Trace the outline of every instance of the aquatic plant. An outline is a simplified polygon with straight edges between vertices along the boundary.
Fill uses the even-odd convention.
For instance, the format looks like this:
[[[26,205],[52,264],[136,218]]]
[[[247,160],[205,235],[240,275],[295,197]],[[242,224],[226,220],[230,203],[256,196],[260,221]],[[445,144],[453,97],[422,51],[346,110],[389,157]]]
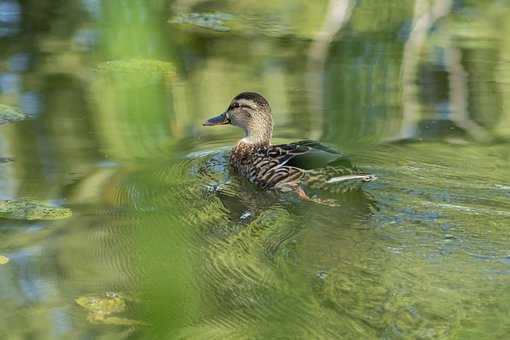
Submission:
[[[72,216],[72,211],[67,208],[52,207],[38,202],[23,200],[5,200],[0,202],[0,218],[14,219],[19,220],[55,220],[67,218]]]
[[[132,299],[125,294],[113,292],[108,292],[102,295],[89,295],[81,296],[75,299],[76,303],[87,311],[87,320],[93,323],[98,323],[114,325],[125,325],[130,326],[143,324],[142,322],[125,318],[114,316],[115,314],[119,314],[125,312],[127,308],[127,301],[132,301]]]

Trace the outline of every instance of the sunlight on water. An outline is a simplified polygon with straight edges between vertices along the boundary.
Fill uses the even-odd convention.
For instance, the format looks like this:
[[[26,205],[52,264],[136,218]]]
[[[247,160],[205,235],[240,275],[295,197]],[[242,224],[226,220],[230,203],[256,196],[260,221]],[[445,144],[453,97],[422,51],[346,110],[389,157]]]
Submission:
[[[353,1],[349,0],[212,2],[196,1],[71,1],[65,2],[0,0],[0,260],[0,338],[287,339],[504,339],[509,330],[510,221],[510,73],[509,4],[504,1]],[[273,110],[275,144],[313,138],[346,152],[360,168],[379,177],[362,191],[336,196],[337,207],[301,201],[294,195],[262,191],[229,171],[229,152],[243,132],[232,127],[202,128],[202,121],[224,111],[233,96],[245,90],[263,92]],[[26,202],[46,213],[46,218],[31,218]],[[54,211],[70,212],[57,220]]]

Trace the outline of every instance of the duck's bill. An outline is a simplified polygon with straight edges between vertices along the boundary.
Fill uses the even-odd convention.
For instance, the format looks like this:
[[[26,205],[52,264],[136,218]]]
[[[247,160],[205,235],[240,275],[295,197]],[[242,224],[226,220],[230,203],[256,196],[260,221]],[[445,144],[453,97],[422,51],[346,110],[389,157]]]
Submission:
[[[226,113],[223,113],[219,115],[210,119],[203,123],[203,126],[208,126],[221,125],[230,124],[230,121],[227,116]]]

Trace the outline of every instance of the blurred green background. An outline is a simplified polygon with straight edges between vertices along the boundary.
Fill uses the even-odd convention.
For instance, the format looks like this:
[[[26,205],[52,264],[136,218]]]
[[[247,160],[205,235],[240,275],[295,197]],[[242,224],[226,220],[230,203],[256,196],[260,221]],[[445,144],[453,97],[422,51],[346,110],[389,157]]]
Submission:
[[[505,338],[510,328],[510,178],[510,4],[505,0],[363,0],[210,1],[192,0],[70,0],[64,1],[0,0],[0,104],[20,109],[30,119],[0,125],[0,200],[27,199],[72,209],[73,217],[56,221],[0,219],[0,254],[10,261],[0,265],[0,339],[484,339]],[[311,138],[348,152],[360,166],[381,178],[365,189],[375,207],[365,199],[345,199],[339,209],[306,204],[285,196],[276,199],[247,186],[228,173],[228,150],[242,135],[234,128],[202,128],[202,121],[224,110],[234,95],[246,90],[261,92],[271,103],[275,124],[275,141],[284,142]]]

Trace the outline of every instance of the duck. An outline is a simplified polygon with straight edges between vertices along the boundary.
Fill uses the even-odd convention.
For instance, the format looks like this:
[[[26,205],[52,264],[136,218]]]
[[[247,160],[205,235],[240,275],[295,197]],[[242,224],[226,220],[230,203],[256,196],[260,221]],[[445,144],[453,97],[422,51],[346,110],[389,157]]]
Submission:
[[[284,192],[295,192],[300,199],[320,203],[330,203],[329,200],[310,195],[310,191],[323,191],[331,193],[345,192],[352,190],[359,190],[362,184],[376,180],[377,176],[359,171],[343,153],[313,140],[304,140],[291,143],[272,145],[273,125],[272,112],[268,101],[261,94],[254,92],[242,92],[233,98],[226,110],[222,113],[204,122],[203,126],[233,125],[244,130],[244,136],[235,146],[230,153],[229,162],[231,169],[237,174],[245,178],[263,190],[270,190]]]

